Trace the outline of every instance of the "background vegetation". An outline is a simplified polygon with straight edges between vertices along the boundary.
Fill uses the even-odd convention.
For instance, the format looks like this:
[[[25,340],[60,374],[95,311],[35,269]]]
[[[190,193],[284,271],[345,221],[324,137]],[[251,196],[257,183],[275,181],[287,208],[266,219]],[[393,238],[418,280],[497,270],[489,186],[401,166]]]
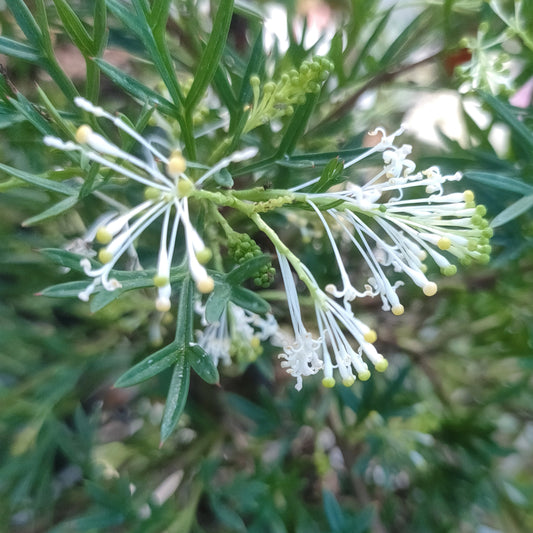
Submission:
[[[533,530],[533,310],[531,289],[533,281],[533,114],[530,79],[533,75],[533,4],[529,1],[426,0],[418,2],[361,0],[283,4],[291,28],[307,19],[307,28],[289,33],[289,43],[264,50],[269,34],[263,23],[269,5],[259,2],[159,2],[103,0],[77,2],[5,0],[1,8],[0,145],[0,528],[6,531],[259,532],[525,532]],[[265,169],[264,180],[276,186],[290,175],[310,172],[301,161],[323,162],[316,153],[360,147],[364,133],[378,125],[393,130],[407,120],[418,166],[437,164],[446,172],[461,171],[494,222],[493,260],[488,266],[467,268],[439,283],[439,294],[428,301],[416,291],[406,292],[406,313],[398,319],[369,306],[361,315],[378,329],[382,350],[392,364],[387,373],[349,388],[324,389],[318,380],[308,379],[299,393],[279,366],[276,349],[266,350],[256,362],[223,373],[219,388],[193,377],[187,406],[176,430],[159,449],[159,424],[170,377],[166,372],[132,389],[112,389],[111,384],[129,367],[155,349],[150,329],[151,297],[130,292],[95,314],[84,301],[36,296],[46,286],[80,278],[59,268],[37,250],[60,247],[80,237],[97,212],[90,196],[66,200],[59,190],[35,188],[28,176],[49,177],[62,156],[43,146],[42,134],[61,132],[61,124],[81,119],[71,101],[77,93],[129,117],[141,117],[152,104],[173,99],[174,78],[184,87],[211,89],[192,120],[210,125],[225,112],[236,115],[250,96],[246,91],[249,74],[273,78],[319,52],[334,62],[333,72],[319,96],[295,111],[305,132],[289,120],[276,135],[266,128],[256,131],[263,161],[282,161]],[[221,55],[207,80],[192,81],[208,38],[219,30],[211,22],[225,9],[234,10],[227,40],[217,44]],[[455,118],[427,131],[436,107],[424,109],[418,122],[413,109],[428,97],[452,99]],[[316,271],[328,271],[327,251],[309,250],[304,259]],[[319,12],[326,37],[315,46],[309,36]],[[280,322],[288,318],[282,301],[274,310]],[[164,324],[164,335],[172,339],[173,324]],[[142,26],[148,12],[153,26]]]

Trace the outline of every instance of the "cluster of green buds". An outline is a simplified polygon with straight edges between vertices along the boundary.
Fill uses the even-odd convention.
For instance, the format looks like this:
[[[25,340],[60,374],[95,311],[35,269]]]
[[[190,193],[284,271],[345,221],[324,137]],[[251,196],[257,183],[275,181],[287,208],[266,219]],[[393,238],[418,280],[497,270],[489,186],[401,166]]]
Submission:
[[[228,239],[228,254],[237,264],[241,264],[246,261],[263,254],[262,250],[254,240],[247,234],[233,232]],[[269,288],[274,279],[275,269],[270,261],[267,264],[260,267],[254,275],[253,279],[255,286],[262,288]]]
[[[252,76],[250,80],[253,92],[253,103],[243,132],[247,132],[272,120],[292,115],[294,111],[294,106],[305,103],[307,94],[320,92],[323,83],[327,78],[333,67],[332,63],[327,59],[322,57],[316,57],[311,60],[303,62],[298,70],[294,69],[282,75],[278,82],[271,81],[264,84],[261,91],[259,76]]]

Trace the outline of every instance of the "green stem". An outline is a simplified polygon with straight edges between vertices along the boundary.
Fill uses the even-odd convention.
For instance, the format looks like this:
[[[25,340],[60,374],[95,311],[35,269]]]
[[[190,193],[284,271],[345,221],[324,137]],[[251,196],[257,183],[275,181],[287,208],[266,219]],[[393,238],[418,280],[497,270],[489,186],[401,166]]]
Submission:
[[[219,192],[213,192],[200,189],[195,189],[191,196],[202,199],[208,200],[220,206],[229,206],[239,211],[254,222],[258,229],[264,233],[270,240],[278,251],[287,258],[293,267],[301,281],[305,284],[314,300],[322,300],[317,284],[309,275],[306,271],[302,263],[295,254],[294,255],[279,237],[275,230],[270,227],[255,210],[255,206],[236,198],[233,191],[227,193]],[[222,226],[226,228],[227,223],[225,220]],[[271,190],[262,192],[270,194]],[[230,231],[234,230],[228,226]]]
[[[321,292],[316,283],[309,275],[304,268],[302,263],[295,254],[294,255],[279,237],[275,231],[264,221],[258,213],[254,213],[249,217],[256,225],[272,242],[278,252],[286,257],[293,267],[301,281],[305,284],[314,300],[322,300]]]
[[[223,271],[223,262],[219,243],[220,241],[214,225],[209,225],[207,229],[207,234],[209,241],[209,245],[212,251],[213,255],[213,260],[217,270],[221,272]],[[222,226],[224,222],[230,228],[223,216],[219,213],[217,206],[213,204],[208,204],[208,210],[212,213],[214,218],[219,220]]]
[[[98,102],[98,98],[100,90],[100,72],[99,68],[95,62],[88,58],[85,58],[86,64],[86,89],[85,91],[87,99],[95,104],[99,103]]]

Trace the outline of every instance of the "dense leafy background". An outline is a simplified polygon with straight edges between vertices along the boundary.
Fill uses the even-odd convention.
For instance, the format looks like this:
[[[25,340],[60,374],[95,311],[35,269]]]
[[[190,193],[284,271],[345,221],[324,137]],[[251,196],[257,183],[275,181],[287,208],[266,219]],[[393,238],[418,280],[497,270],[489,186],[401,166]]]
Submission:
[[[427,1],[418,3],[347,0],[329,3],[334,36],[322,42],[335,70],[321,94],[308,100],[276,135],[261,127],[248,140],[260,147],[264,181],[280,187],[290,179],[308,180],[310,165],[328,162],[318,153],[359,148],[363,133],[379,124],[394,130],[422,95],[457,94],[466,78],[452,68],[465,60],[464,48],[494,43],[485,53],[508,54],[514,83],[504,90],[480,83],[464,101],[467,109],[482,109],[486,120],[476,122],[466,110],[461,144],[441,131],[439,148],[410,132],[420,165],[440,164],[446,171],[461,170],[494,221],[493,262],[441,281],[438,295],[430,300],[406,289],[406,315],[396,319],[374,307],[361,309],[362,317],[377,326],[382,350],[392,363],[388,372],[348,389],[326,390],[310,378],[300,393],[279,367],[275,350],[267,350],[255,364],[222,374],[221,387],[210,386],[193,374],[188,402],[177,429],[159,450],[159,426],[171,371],[130,389],[112,389],[111,384],[132,365],[156,349],[150,341],[151,297],[143,292],[128,293],[95,314],[77,299],[53,299],[35,295],[47,286],[80,279],[75,272],[66,273],[37,250],[59,247],[80,236],[99,210],[90,193],[95,173],[80,187],[64,190],[54,166],[66,162],[42,144],[43,133],[63,134],[82,119],[71,100],[78,93],[145,124],[155,103],[185,130],[196,121],[215,122],[217,106],[231,114],[231,130],[238,142],[243,103],[250,102],[249,74],[274,77],[315,54],[315,49],[292,34],[288,49],[263,50],[260,31],[265,4],[236,1],[232,20],[221,9],[211,32],[218,2],[204,15],[194,1],[126,3],[115,0],[83,2],[6,0],[0,12],[2,65],[0,113],[0,235],[0,527],[6,531],[271,532],[524,532],[533,530],[533,395],[532,391],[533,287],[533,116],[530,96],[512,106],[508,98],[533,75],[533,7],[530,2]],[[328,270],[326,256],[308,249],[303,258],[319,274]],[[208,158],[214,141],[184,138],[186,148]],[[58,184],[38,188],[29,183],[35,175]],[[301,21],[292,2],[284,7],[290,20]],[[163,324],[165,341],[172,339],[174,324]],[[281,323],[286,317],[282,303],[274,309]],[[209,84],[209,101],[201,100]]]

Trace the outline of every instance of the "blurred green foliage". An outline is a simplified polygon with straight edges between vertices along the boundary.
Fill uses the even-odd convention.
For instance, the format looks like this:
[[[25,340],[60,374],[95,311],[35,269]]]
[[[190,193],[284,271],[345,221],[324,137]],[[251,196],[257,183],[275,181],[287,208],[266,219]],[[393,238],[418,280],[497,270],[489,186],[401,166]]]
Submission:
[[[326,54],[334,64],[333,77],[319,95],[312,95],[278,134],[258,129],[262,157],[254,171],[281,160],[263,179],[275,185],[325,163],[316,153],[359,148],[363,132],[380,124],[394,129],[422,91],[457,91],[470,74],[467,67],[457,77],[452,68],[469,58],[460,52],[480,34],[497,44],[480,52],[504,54],[512,64],[514,84],[499,93],[480,82],[466,97],[486,114],[481,126],[465,107],[462,143],[440,132],[441,148],[418,140],[415,147],[420,164],[437,164],[447,171],[460,170],[495,222],[494,262],[442,281],[438,295],[429,301],[409,292],[409,312],[397,319],[368,307],[363,314],[376,325],[391,368],[378,379],[328,391],[311,378],[300,393],[279,369],[273,349],[239,375],[223,374],[219,389],[191,374],[190,398],[175,433],[159,448],[159,424],[172,371],[130,389],[111,388],[120,375],[151,352],[151,296],[142,292],[128,293],[94,314],[84,302],[35,295],[48,286],[79,278],[52,264],[38,249],[59,248],[83,235],[86,220],[94,219],[90,180],[65,196],[54,170],[59,156],[43,146],[42,134],[68,132],[73,96],[79,94],[145,122],[154,104],[174,116],[184,131],[203,113],[216,118],[200,101],[207,86],[230,113],[230,138],[243,132],[242,104],[251,100],[250,75],[296,68],[317,51],[293,31],[287,51],[276,46],[266,55],[260,33],[266,5],[258,2],[213,3],[209,18],[193,0],[156,2],[107,0],[84,2],[6,0],[0,15],[3,72],[0,77],[0,237],[0,529],[7,531],[258,532],[525,532],[533,530],[533,310],[531,291],[533,284],[533,114],[530,96],[512,106],[508,97],[532,77],[533,7],[529,1],[428,0],[420,3],[347,0],[327,3],[333,33]],[[304,257],[317,272],[327,270],[329,258]],[[303,19],[292,2],[285,5],[290,23]],[[22,172],[52,181],[37,190]],[[52,205],[59,206],[39,225],[30,222]],[[173,324],[162,324],[165,340],[172,339]],[[488,55],[483,80],[497,61]],[[193,140],[184,138],[186,149],[195,150]],[[274,310],[282,323],[283,307]]]

